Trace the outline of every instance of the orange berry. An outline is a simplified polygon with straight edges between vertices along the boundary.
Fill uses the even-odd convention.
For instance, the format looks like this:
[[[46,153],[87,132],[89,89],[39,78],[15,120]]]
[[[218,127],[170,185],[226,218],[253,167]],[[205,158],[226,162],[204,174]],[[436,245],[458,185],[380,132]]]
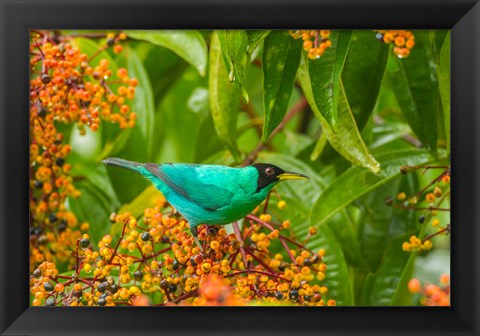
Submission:
[[[414,278],[409,281],[408,286],[409,291],[413,293],[417,293],[420,292],[421,288],[421,284],[419,280]]]
[[[440,283],[443,285],[448,285],[450,282],[450,275],[448,274],[442,274],[440,277]]]
[[[122,78],[128,76],[128,72],[126,68],[119,68],[117,71],[116,75],[120,78]]]
[[[122,52],[123,48],[123,46],[121,45],[117,45],[115,46],[114,46],[113,50],[115,54],[118,54]]]
[[[449,184],[450,182],[450,176],[448,175],[446,175],[442,177],[442,182],[446,184]]]
[[[402,36],[397,36],[395,39],[395,45],[400,46],[398,47],[403,47],[405,43],[405,38]]]
[[[320,30],[320,35],[322,39],[327,39],[330,35],[330,30]]]

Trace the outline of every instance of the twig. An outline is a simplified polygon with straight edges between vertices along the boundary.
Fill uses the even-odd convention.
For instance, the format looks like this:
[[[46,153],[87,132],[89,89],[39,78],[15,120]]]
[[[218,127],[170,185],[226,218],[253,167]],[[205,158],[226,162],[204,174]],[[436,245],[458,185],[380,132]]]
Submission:
[[[245,252],[244,246],[244,242],[238,225],[238,222],[234,222],[233,224],[233,228],[238,240],[240,243],[240,247],[239,247],[244,265],[245,269],[248,269],[248,263]]]
[[[444,228],[434,233],[429,235],[421,240],[423,241],[421,242],[426,242],[424,241],[429,240],[434,237],[440,234],[445,232],[446,234],[450,233],[451,228],[449,223],[445,228]]]
[[[265,144],[261,142],[253,149],[243,162],[241,166],[246,166],[252,164],[256,159],[259,153],[264,150],[275,135],[277,135],[294,116],[305,108],[308,104],[306,98],[302,97],[291,109],[286,115],[280,124],[273,130]]]

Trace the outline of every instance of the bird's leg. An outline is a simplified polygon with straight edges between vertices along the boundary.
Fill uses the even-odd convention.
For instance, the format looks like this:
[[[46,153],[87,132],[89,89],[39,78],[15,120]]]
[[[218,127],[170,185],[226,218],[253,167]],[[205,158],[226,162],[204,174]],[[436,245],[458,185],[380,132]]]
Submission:
[[[199,248],[203,255],[204,251],[203,248],[197,236],[198,236],[198,230],[196,226],[192,227],[190,227],[191,232],[195,242]]]

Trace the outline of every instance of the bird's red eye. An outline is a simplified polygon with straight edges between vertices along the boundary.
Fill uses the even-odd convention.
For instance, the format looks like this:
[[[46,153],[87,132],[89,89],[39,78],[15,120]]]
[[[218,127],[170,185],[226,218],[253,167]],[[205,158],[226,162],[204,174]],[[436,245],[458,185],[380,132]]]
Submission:
[[[265,173],[268,175],[273,175],[274,173],[274,169],[270,167],[268,167],[267,169],[266,167]]]

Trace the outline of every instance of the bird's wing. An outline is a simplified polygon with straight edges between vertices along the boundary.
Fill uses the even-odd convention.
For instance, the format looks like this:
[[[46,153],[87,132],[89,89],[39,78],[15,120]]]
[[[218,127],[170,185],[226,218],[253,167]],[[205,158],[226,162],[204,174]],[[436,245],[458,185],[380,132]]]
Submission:
[[[213,211],[230,204],[234,194],[230,191],[226,189],[208,182],[204,179],[200,180],[196,170],[197,165],[175,164],[161,164],[161,165],[150,163],[143,165],[148,171],[157,177],[170,188],[192,202],[205,209]]]

